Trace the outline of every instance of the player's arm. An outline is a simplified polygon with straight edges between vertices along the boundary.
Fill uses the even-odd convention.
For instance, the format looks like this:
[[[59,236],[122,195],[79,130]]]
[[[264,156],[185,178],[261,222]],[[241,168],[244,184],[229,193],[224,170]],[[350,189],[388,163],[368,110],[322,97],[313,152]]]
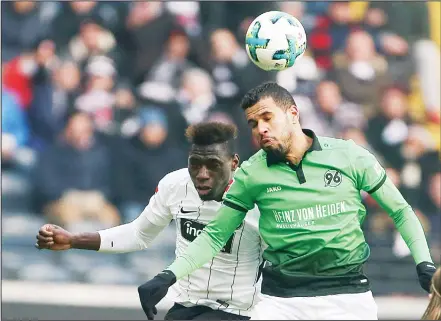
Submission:
[[[169,189],[162,179],[156,192],[151,198],[149,203],[140,216],[130,223],[99,231],[87,233],[71,233],[58,226],[50,224],[46,224],[41,228],[37,237],[37,248],[42,249],[58,250],[77,249],[92,250],[110,253],[118,253],[131,252],[145,249],[164,228],[168,225],[172,218],[172,216],[166,204],[166,196]]]
[[[149,281],[142,285],[138,289],[141,303],[145,311],[153,307],[166,295],[168,288],[172,285],[179,279],[191,273],[208,262],[221,250],[235,230],[242,222],[245,218],[247,211],[252,209],[254,205],[252,194],[246,183],[247,177],[246,173],[240,168],[235,176],[234,180],[225,196],[224,202],[214,220],[205,227],[203,231],[169,267]]]
[[[421,279],[426,273],[428,278],[431,270],[435,271],[423,228],[416,214],[393,183],[387,176],[385,170],[371,153],[357,145],[355,156],[356,154],[356,158],[354,164],[359,189],[368,192],[372,197],[388,214],[392,218],[397,229],[403,238],[410,250],[415,262],[416,263],[421,285],[426,289],[430,283],[430,277],[426,285]]]

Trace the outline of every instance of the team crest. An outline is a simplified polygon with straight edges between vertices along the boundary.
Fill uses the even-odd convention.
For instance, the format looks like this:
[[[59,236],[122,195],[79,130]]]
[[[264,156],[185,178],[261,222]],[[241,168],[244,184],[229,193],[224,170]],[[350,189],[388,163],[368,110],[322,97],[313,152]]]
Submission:
[[[342,179],[342,175],[340,171],[336,170],[328,170],[324,175],[325,187],[336,187],[341,184]]]

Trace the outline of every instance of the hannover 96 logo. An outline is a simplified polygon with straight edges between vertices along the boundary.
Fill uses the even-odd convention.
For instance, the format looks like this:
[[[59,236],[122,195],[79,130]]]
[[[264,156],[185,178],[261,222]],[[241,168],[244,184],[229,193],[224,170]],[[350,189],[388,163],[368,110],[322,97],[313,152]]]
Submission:
[[[339,186],[342,180],[342,173],[337,170],[328,170],[324,175],[325,187],[334,187]]]

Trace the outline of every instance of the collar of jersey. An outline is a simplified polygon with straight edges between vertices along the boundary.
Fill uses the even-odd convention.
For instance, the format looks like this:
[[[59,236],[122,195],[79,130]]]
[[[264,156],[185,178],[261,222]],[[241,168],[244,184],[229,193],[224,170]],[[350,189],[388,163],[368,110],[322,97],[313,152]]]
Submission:
[[[312,130],[308,129],[302,129],[303,133],[313,139],[312,145],[310,147],[307,151],[306,153],[313,151],[319,151],[323,150],[318,139],[316,135]],[[278,158],[274,156],[271,154],[267,154],[267,165],[268,167],[275,164],[279,163],[283,163],[287,161],[284,159]],[[291,166],[297,168],[301,164],[297,165],[291,164]]]

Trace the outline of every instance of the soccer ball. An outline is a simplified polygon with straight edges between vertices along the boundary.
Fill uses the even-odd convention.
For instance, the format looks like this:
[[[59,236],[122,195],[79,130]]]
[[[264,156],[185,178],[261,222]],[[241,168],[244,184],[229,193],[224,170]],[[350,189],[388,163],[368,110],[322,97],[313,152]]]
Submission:
[[[249,27],[246,36],[246,51],[252,62],[260,68],[267,71],[280,71],[292,67],[297,59],[302,56],[306,49],[307,42],[305,30],[300,22],[292,16],[286,13],[278,11],[271,11],[262,14],[255,19]]]

